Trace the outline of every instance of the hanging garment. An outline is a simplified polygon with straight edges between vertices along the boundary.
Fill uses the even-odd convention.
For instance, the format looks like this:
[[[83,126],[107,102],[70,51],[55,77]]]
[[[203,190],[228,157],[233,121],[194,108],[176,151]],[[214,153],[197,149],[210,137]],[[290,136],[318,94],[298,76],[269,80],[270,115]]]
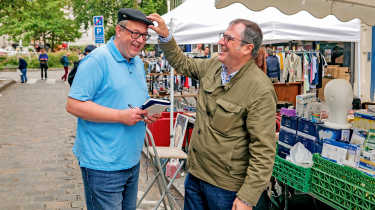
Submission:
[[[319,80],[317,86],[317,88],[322,88],[322,81],[324,69],[327,64],[324,57],[321,53],[318,53],[319,62],[318,75]]]
[[[283,78],[286,82],[289,74],[289,82],[302,81],[302,68],[301,59],[297,54],[293,53],[287,55],[285,61],[286,65],[283,74]]]
[[[303,55],[303,69],[304,81],[303,85],[304,89],[303,93],[305,94],[310,90],[309,75],[309,61],[308,57],[309,58],[307,54],[305,52]]]
[[[317,83],[317,76],[318,72],[317,63],[318,65],[317,57],[314,55],[312,55],[312,59],[311,66],[312,66],[311,73],[310,83],[313,85],[316,85]]]
[[[280,52],[278,53],[277,54],[278,59],[279,57],[280,69],[281,70],[285,69],[284,68],[284,61],[285,53],[281,52]]]
[[[278,59],[277,56],[273,55],[269,55],[268,57],[267,55],[266,61],[267,69],[267,73],[268,77],[273,78],[278,78],[276,79],[280,80],[280,64]]]
[[[185,88],[189,88],[189,78],[187,77],[185,77],[184,86]]]

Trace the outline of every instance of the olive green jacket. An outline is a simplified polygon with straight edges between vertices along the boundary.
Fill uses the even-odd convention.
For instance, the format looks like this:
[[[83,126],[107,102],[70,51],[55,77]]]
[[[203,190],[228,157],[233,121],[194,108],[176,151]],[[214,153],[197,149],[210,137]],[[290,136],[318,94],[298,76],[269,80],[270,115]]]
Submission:
[[[200,85],[197,103],[196,119],[189,147],[188,162],[188,169],[191,174],[215,186],[228,190],[237,192],[239,198],[255,206],[260,196],[265,189],[272,173],[276,150],[275,128],[276,96],[273,86],[268,77],[257,67],[252,59],[239,70],[229,83],[222,85],[221,75],[222,63],[215,57],[208,59],[193,59],[186,57],[176,44],[173,38],[170,42],[160,44],[168,61],[178,72],[200,81]]]

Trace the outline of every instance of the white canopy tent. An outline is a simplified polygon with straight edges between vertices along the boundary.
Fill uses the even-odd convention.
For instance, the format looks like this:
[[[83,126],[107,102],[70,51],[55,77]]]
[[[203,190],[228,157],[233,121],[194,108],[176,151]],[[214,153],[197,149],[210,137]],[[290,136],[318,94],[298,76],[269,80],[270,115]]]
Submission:
[[[293,15],[285,15],[276,8],[270,7],[258,12],[252,11],[240,3],[235,3],[221,9],[215,9],[215,0],[186,0],[184,3],[168,13],[162,16],[168,25],[173,34],[178,44],[216,43],[218,40],[218,34],[226,30],[230,21],[239,18],[251,20],[259,24],[264,34],[264,43],[274,43],[292,40],[327,41],[359,42],[360,38],[360,20],[356,19],[348,22],[341,22],[335,17],[331,15],[321,19],[315,17],[305,11],[301,11]],[[156,43],[156,35],[148,42],[151,43]]]

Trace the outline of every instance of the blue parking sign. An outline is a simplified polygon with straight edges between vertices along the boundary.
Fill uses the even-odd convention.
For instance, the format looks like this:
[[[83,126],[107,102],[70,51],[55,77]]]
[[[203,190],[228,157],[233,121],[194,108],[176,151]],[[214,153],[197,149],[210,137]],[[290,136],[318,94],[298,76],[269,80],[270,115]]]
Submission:
[[[103,26],[104,25],[103,21],[104,23],[103,18],[103,16],[94,16],[93,19],[93,25],[96,26]]]
[[[95,31],[94,32],[96,37],[100,37],[103,36],[104,38],[104,27],[95,27]]]
[[[95,41],[96,44],[103,44],[104,42],[104,27],[100,26],[101,27],[96,27],[95,25],[94,29],[94,33]]]

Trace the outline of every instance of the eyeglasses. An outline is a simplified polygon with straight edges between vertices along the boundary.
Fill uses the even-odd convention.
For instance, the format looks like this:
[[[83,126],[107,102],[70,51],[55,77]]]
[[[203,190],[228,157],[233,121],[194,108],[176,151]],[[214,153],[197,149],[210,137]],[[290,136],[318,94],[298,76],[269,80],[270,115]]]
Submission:
[[[246,41],[232,37],[232,36],[222,33],[219,34],[219,39],[220,41],[223,37],[224,38],[224,42],[227,44],[229,41],[233,41],[236,40],[242,42],[246,44],[253,44],[250,42]]]
[[[141,38],[145,41],[147,41],[150,37],[152,35],[150,35],[146,33],[135,32],[120,24],[119,25],[120,27],[126,30],[131,33],[131,38],[133,39],[137,39],[141,36],[143,37]]]

